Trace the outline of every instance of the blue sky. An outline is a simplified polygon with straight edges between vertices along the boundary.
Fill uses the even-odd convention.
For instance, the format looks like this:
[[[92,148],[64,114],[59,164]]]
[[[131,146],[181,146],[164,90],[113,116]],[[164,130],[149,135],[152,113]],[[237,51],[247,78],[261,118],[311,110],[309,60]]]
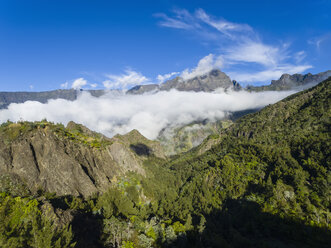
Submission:
[[[296,1],[292,0],[262,1],[229,0],[207,1],[92,1],[77,0],[31,1],[0,0],[0,91],[41,91],[62,88],[129,88],[135,84],[158,83],[176,75],[189,78],[217,67],[244,85],[249,84],[267,84],[272,79],[276,79],[283,73],[316,73],[331,69],[331,1],[326,0]]]

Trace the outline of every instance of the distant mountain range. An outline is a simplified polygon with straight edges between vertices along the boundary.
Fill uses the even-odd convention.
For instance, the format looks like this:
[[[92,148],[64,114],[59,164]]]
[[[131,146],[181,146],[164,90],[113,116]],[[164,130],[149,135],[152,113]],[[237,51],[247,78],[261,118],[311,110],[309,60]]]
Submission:
[[[167,91],[174,89],[181,91],[193,91],[197,92],[202,91],[207,92],[211,92],[219,88],[238,90],[260,91],[275,90],[288,90],[297,87],[301,87],[303,88],[312,86],[326,79],[331,76],[331,70],[319,73],[314,75],[310,73],[304,75],[300,74],[288,75],[290,74],[284,74],[277,80],[272,80],[271,85],[259,86],[248,86],[247,88],[243,89],[237,81],[233,80],[233,81],[224,73],[217,69],[214,69],[207,73],[190,79],[184,80],[183,78],[179,77],[169,80],[162,84],[158,84],[138,85],[130,89],[125,93],[130,94],[143,94],[148,92]],[[72,101],[75,100],[82,90],[67,89],[69,90],[60,89],[62,90],[58,90],[39,92],[0,92],[0,109],[7,108],[12,103],[22,103],[26,101],[36,101],[44,103],[51,99],[63,99]],[[110,91],[108,90],[85,90],[93,96],[99,97]]]
[[[0,109],[2,109],[6,108],[12,103],[23,103],[27,101],[37,101],[42,103],[46,103],[48,100],[53,99],[63,99],[72,101],[76,100],[81,91],[72,89],[58,89],[58,90],[39,92],[0,92]],[[88,90],[89,93],[93,96],[98,97],[105,94],[108,91],[102,90]]]

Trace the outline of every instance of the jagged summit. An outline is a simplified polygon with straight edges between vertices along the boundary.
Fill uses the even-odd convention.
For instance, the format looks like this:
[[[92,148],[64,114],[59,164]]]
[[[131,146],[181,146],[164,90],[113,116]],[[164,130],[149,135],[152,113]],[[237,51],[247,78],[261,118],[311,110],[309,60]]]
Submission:
[[[207,73],[187,80],[183,80],[182,78],[178,77],[174,79],[168,81],[160,85],[160,90],[165,90],[176,89],[182,91],[202,91],[209,92],[214,90],[218,88],[229,88],[234,86],[230,78],[224,73],[217,69],[214,69]]]
[[[328,71],[320,73],[314,75],[310,73],[304,74],[306,75],[298,74],[294,74],[292,75],[288,74],[284,74],[277,80],[273,80],[271,81],[271,85],[278,86],[282,87],[291,86],[293,87],[312,83],[316,83],[316,84],[326,79],[331,76],[331,70],[328,70]]]
[[[308,88],[325,80],[331,76],[331,70],[330,70],[316,74],[306,73],[308,74],[294,74],[292,75],[288,74],[284,74],[277,80],[272,80],[270,85],[261,86],[257,87],[251,86],[248,87],[248,90],[258,91],[273,90],[289,90],[298,87]]]
[[[193,91],[198,92],[200,91],[209,92],[213,91],[218,88],[222,88],[227,89],[229,88],[240,89],[240,85],[236,82],[232,82],[230,78],[223,72],[218,69],[214,69],[210,71],[210,72],[190,78],[186,80],[180,77],[177,77],[173,79],[169,80],[164,83],[159,85],[157,84],[144,85],[136,86],[126,92],[129,94],[142,94],[146,92],[159,91],[168,91],[174,89],[181,91]]]

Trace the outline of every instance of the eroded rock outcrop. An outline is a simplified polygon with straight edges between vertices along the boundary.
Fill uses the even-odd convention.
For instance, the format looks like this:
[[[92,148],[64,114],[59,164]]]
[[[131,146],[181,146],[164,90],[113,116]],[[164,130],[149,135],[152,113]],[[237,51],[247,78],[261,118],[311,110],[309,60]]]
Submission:
[[[108,188],[113,180],[129,171],[133,171],[144,175],[143,161],[150,156],[165,157],[159,144],[148,140],[135,130],[126,135],[118,135],[111,139],[97,133],[91,131],[85,127],[71,122],[66,129],[61,125],[56,125],[46,122],[21,122],[19,123],[6,123],[1,126],[0,135],[0,174],[10,174],[20,178],[22,181],[32,192],[41,189],[50,192],[54,192],[60,195],[81,195],[86,197],[98,192],[102,192]],[[143,148],[149,153],[141,153],[137,147]]]

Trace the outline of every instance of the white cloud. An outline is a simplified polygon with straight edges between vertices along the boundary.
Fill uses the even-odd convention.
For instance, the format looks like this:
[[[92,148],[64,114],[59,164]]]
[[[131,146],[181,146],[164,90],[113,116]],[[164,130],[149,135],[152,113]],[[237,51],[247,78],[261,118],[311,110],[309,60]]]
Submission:
[[[323,37],[319,37],[321,38],[317,38],[308,40],[308,44],[316,46],[316,48],[319,52],[320,48],[321,43],[326,39]]]
[[[198,9],[196,12],[195,16],[199,19],[205,23],[209,25],[230,38],[234,38],[231,32],[238,31],[245,31],[252,32],[252,28],[249,25],[245,24],[239,24],[230,22],[223,19],[219,20],[214,20],[208,15],[206,13],[203,9]]]
[[[179,72],[172,72],[167,74],[161,75],[159,74],[157,77],[158,82],[161,83],[162,83],[174,76],[179,74]]]
[[[21,119],[31,121],[39,120],[46,118],[50,121],[66,124],[72,120],[85,125],[91,129],[102,133],[108,136],[112,136],[118,133],[123,134],[128,132],[134,129],[138,129],[142,134],[151,139],[155,139],[161,130],[168,127],[187,124],[197,120],[217,120],[223,118],[228,111],[239,111],[254,108],[258,108],[275,102],[294,92],[274,92],[252,93],[242,91],[240,92],[220,92],[216,93],[198,92],[182,92],[173,90],[171,91],[162,91],[154,94],[136,95],[115,94],[111,92],[99,98],[93,97],[88,93],[84,92],[78,96],[78,99],[74,101],[69,101],[61,99],[54,100],[50,100],[45,104],[33,101],[28,101],[21,104],[12,104],[6,109],[0,111],[0,122],[4,122],[8,120],[17,121]]]
[[[185,80],[201,75],[207,73],[213,69],[217,68],[222,67],[223,63],[222,57],[220,56],[218,56],[218,57],[212,54],[209,54],[201,59],[198,63],[197,67],[191,70],[187,69],[186,69],[182,72],[180,76]]]
[[[86,80],[83,78],[79,78],[75,80],[74,80],[71,87],[74,89],[80,89],[84,86],[87,85],[87,80]]]
[[[70,83],[66,82],[60,85],[60,87],[64,89],[67,89],[68,88],[68,84]]]
[[[159,22],[159,23],[161,26],[173,28],[182,29],[191,29],[192,27],[192,26],[182,21],[174,19],[169,17],[164,14],[160,13],[161,14],[157,14],[154,16],[160,17],[164,20]]]
[[[268,83],[272,80],[277,79],[284,73],[292,74],[305,72],[308,69],[312,68],[312,66],[308,64],[299,64],[302,62],[306,55],[304,51],[300,51],[290,56],[288,49],[290,44],[284,43],[279,46],[273,46],[264,44],[261,42],[251,41],[247,41],[244,43],[240,44],[235,47],[231,47],[227,49],[223,56],[224,62],[230,68],[227,72],[230,76],[232,78],[242,83],[250,83],[261,82]],[[248,67],[253,64],[260,65],[261,69],[257,70],[257,69],[246,72],[243,70],[231,70],[231,65],[237,65],[239,64]],[[294,63],[288,60],[293,56]]]
[[[295,61],[298,63],[301,63],[306,56],[306,55],[305,51],[300,51],[294,54]]]
[[[192,70],[187,69],[182,72],[182,76],[188,78],[198,75],[216,67],[221,67],[222,70],[232,75],[234,79],[241,83],[250,82],[260,82],[269,83],[264,80],[277,79],[273,76],[278,76],[282,74],[291,72],[296,73],[300,73],[307,69],[311,68],[312,66],[303,62],[305,55],[305,51],[292,52],[290,49],[290,44],[285,42],[279,42],[275,44],[267,44],[262,41],[256,31],[250,26],[246,24],[241,24],[228,21],[221,18],[214,18],[209,15],[202,9],[198,9],[193,15],[186,10],[176,11],[174,16],[171,18],[164,14],[157,16],[163,19],[161,26],[176,28],[180,28],[171,25],[167,22],[171,19],[171,22],[180,21],[183,27],[190,27],[185,29],[195,32],[205,39],[209,39],[213,41],[217,40],[218,51],[217,54],[211,54],[203,58],[199,63],[198,67]],[[313,42],[318,48],[322,39]]]
[[[240,82],[252,83],[257,82],[269,82],[272,80],[280,78],[284,73],[290,74],[301,73],[312,67],[313,66],[307,65],[304,65],[300,66],[289,66],[279,67],[268,70],[261,71],[254,73],[230,72],[228,73],[230,77],[235,79]]]
[[[91,87],[92,88],[98,87],[96,83],[90,84],[83,78],[79,78],[74,80],[73,79],[72,88],[75,89],[81,89],[82,87],[87,85]],[[63,89],[68,89],[69,85],[69,82],[67,81],[59,86]]]
[[[307,41],[308,44],[315,46],[318,52],[322,51],[321,50],[322,43],[326,43],[325,42],[330,40],[331,38],[331,33],[329,32],[330,33],[326,33],[323,35],[318,37],[312,38]]]
[[[266,66],[274,66],[278,64],[284,57],[284,52],[278,47],[267,45],[260,42],[249,41],[244,43],[236,45],[235,47],[229,47],[226,51],[224,57],[227,60],[233,63],[234,62],[238,63],[242,62],[253,63],[257,63]]]
[[[125,70],[125,74],[117,75],[110,74],[106,75],[108,79],[104,81],[103,82],[104,87],[108,89],[126,89],[133,86],[138,85],[145,83],[149,81],[150,80],[139,72],[134,71],[130,69],[126,69],[128,70]]]
[[[231,22],[224,19],[215,19],[208,15],[203,9],[199,9],[192,14],[184,9],[175,9],[173,12],[173,16],[171,17],[163,13],[159,13],[154,15],[156,17],[162,19],[157,23],[161,26],[170,28],[181,29],[189,30],[197,32],[203,36],[209,37],[213,37],[210,31],[205,30],[208,28],[216,29],[218,31],[229,38],[233,38],[232,32],[245,32],[253,34],[253,29],[249,25],[245,24],[240,24]]]
[[[166,14],[162,13],[155,14],[154,16],[162,19],[159,23],[160,27],[161,26],[172,28],[189,30],[192,29],[199,28],[200,26],[196,20],[196,18],[190,14],[187,10],[183,9],[176,9],[173,11],[175,15],[174,17],[168,17]]]

